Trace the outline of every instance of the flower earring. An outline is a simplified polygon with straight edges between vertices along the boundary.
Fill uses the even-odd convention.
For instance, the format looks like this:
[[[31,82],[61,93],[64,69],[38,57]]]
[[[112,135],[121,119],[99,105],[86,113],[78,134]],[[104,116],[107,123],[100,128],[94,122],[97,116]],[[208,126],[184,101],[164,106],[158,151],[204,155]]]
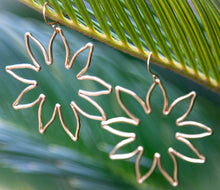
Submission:
[[[201,138],[208,136],[212,134],[212,130],[208,127],[201,123],[193,121],[189,121],[185,120],[189,114],[193,107],[194,101],[195,101],[196,93],[193,91],[185,95],[178,98],[172,102],[170,106],[168,106],[168,100],[166,91],[159,77],[150,70],[150,60],[151,52],[148,57],[147,64],[148,72],[152,75],[153,83],[147,93],[146,97],[146,101],[143,101],[137,94],[130,90],[124,88],[120,86],[116,86],[115,89],[117,100],[120,106],[129,117],[117,117],[106,120],[101,122],[104,129],[113,134],[121,137],[126,138],[119,142],[113,149],[109,155],[112,160],[117,160],[128,159],[137,156],[135,164],[135,168],[136,172],[137,180],[140,183],[144,182],[153,172],[157,166],[164,177],[169,181],[171,185],[176,186],[178,185],[178,168],[177,157],[188,162],[195,163],[205,163],[205,158],[190,141],[190,139],[194,139]],[[173,162],[174,167],[172,176],[169,175],[167,171],[163,167],[161,161],[161,154],[157,152],[154,155],[153,161],[149,171],[142,176],[140,166],[140,162],[143,156],[144,150],[144,146],[139,146],[131,152],[127,153],[118,153],[120,149],[136,140],[136,134],[132,132],[121,131],[111,127],[112,124],[116,124],[125,123],[130,125],[137,126],[140,124],[140,119],[131,113],[131,111],[126,107],[121,98],[121,92],[125,93],[133,97],[141,106],[146,114],[150,114],[152,110],[150,102],[151,95],[153,91],[156,86],[158,86],[162,92],[164,100],[163,110],[163,114],[166,115],[170,114],[174,107],[179,103],[184,100],[189,99],[190,103],[187,110],[183,115],[176,119],[176,124],[178,127],[189,126],[195,126],[205,131],[205,132],[198,134],[189,134],[177,132],[174,137],[189,147],[195,154],[198,157],[196,158],[189,157],[179,152],[171,147],[168,148],[168,152]]]
[[[112,88],[110,84],[107,83],[103,80],[95,76],[88,75],[84,75],[90,66],[94,47],[92,43],[88,43],[74,54],[70,60],[70,52],[68,43],[58,22],[49,23],[46,18],[47,3],[45,3],[43,7],[43,14],[45,22],[49,25],[51,25],[54,30],[49,42],[48,47],[48,52],[42,44],[33,35],[28,32],[25,35],[25,43],[27,51],[33,63],[34,64],[18,64],[6,66],[6,71],[16,79],[23,83],[28,85],[18,96],[13,104],[13,108],[17,110],[20,109],[24,109],[32,107],[39,103],[38,112],[38,127],[40,133],[44,133],[47,129],[52,123],[58,114],[62,126],[65,131],[73,141],[77,141],[79,138],[80,124],[80,120],[79,113],[90,119],[103,121],[107,119],[106,115],[104,111],[100,105],[91,98],[91,96],[98,96],[107,94],[111,93]],[[44,59],[47,66],[53,65],[53,55],[52,48],[55,37],[59,34],[64,45],[66,53],[64,66],[67,70],[71,69],[75,60],[80,53],[87,49],[89,49],[86,66],[76,75],[77,80],[89,80],[94,81],[100,84],[107,89],[93,92],[79,89],[78,96],[84,99],[92,105],[99,111],[100,115],[93,115],[88,113],[81,109],[75,101],[71,101],[70,106],[76,119],[76,127],[75,134],[72,133],[67,126],[64,120],[62,112],[62,108],[60,104],[56,103],[50,120],[44,125],[42,119],[42,111],[45,105],[46,97],[44,94],[40,94],[36,100],[32,102],[25,104],[20,104],[20,101],[26,93],[33,89],[37,87],[38,83],[36,80],[32,80],[24,78],[14,72],[18,69],[30,69],[36,72],[40,72],[41,66],[33,54],[29,43],[31,39],[38,47],[39,47],[43,54]]]

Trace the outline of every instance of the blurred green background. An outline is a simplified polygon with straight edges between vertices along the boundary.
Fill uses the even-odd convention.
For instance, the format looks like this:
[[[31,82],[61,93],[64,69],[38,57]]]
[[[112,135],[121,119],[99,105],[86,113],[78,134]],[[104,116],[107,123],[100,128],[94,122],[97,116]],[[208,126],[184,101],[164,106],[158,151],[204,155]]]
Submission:
[[[45,24],[42,15],[16,1],[0,1],[0,130],[0,189],[6,190],[11,189],[15,190],[50,189],[134,189],[173,189],[157,169],[143,184],[137,184],[134,166],[135,158],[127,160],[110,160],[108,155],[115,145],[122,139],[102,129],[99,121],[93,121],[80,115],[81,123],[80,140],[74,143],[64,131],[58,119],[50,126],[45,134],[39,134],[37,115],[38,106],[24,110],[14,110],[11,105],[26,85],[16,80],[5,72],[5,66],[20,63],[31,63],[24,44],[24,32],[30,32],[46,46],[52,33],[53,29]],[[191,141],[207,159],[206,164],[194,164],[178,159],[179,167],[179,186],[175,188],[179,190],[192,189],[218,189],[220,182],[220,168],[219,164],[220,156],[220,132],[219,128],[220,120],[220,96],[191,81],[168,70],[152,65],[152,70],[159,75],[167,91],[170,103],[178,97],[186,94],[193,90],[198,94],[195,105],[188,119],[201,122],[210,127],[214,132],[212,136],[201,139],[195,139]],[[43,112],[43,119],[44,123],[49,120],[56,102],[60,103],[63,109],[64,118],[73,133],[75,129],[75,121],[72,111],[69,106],[70,101],[74,100],[84,109],[90,113],[97,113],[88,103],[77,96],[78,89],[95,90],[103,88],[93,81],[77,81],[75,77],[85,64],[88,52],[83,52],[77,59],[72,69],[68,72],[63,68],[65,53],[61,39],[56,38],[54,46],[54,64],[48,67],[44,62],[41,53],[36,45],[31,43],[33,51],[42,67],[41,71],[37,73],[29,70],[20,70],[15,72],[24,77],[37,80],[39,84],[37,88],[25,95],[21,102],[30,102],[37,98],[40,93],[45,93],[47,97],[45,108]],[[123,101],[130,110],[141,119],[141,124],[138,128],[131,125],[112,125],[112,127],[126,131],[134,131],[137,135],[137,140],[121,150],[125,152],[131,151],[140,145],[144,146],[145,152],[141,164],[142,174],[150,168],[154,152],[160,152],[162,156],[162,163],[167,171],[172,174],[172,162],[167,153],[167,148],[171,146],[190,156],[195,156],[184,144],[175,140],[175,131],[198,133],[202,131],[194,127],[182,128],[176,128],[175,119],[186,111],[189,101],[182,102],[175,108],[170,116],[166,117],[162,115],[163,97],[159,88],[152,94],[152,114],[146,115],[132,97],[122,94]],[[90,68],[87,73],[98,76],[113,86],[119,85],[134,91],[143,99],[152,83],[152,77],[148,74],[145,62],[125,54],[63,26],[63,30],[71,50],[71,55],[88,42],[92,42],[95,47]],[[113,90],[113,94],[94,98],[105,110],[109,118],[117,116],[126,116],[118,104]]]

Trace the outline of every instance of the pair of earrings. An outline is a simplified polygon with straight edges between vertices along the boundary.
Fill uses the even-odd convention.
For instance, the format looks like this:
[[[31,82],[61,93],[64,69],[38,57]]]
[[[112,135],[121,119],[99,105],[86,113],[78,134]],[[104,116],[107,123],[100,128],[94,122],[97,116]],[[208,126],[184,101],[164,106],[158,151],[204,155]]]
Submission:
[[[189,114],[193,107],[196,95],[194,91],[178,98],[169,105],[166,91],[158,75],[154,74],[150,69],[150,59],[151,53],[149,53],[147,64],[147,68],[153,79],[153,83],[147,93],[145,102],[137,94],[130,90],[119,86],[114,87],[118,103],[128,116],[129,117],[117,117],[108,119],[102,107],[90,97],[96,96],[107,95],[112,92],[112,86],[97,76],[87,75],[84,74],[88,69],[90,65],[94,47],[92,43],[87,44],[76,52],[70,60],[70,52],[68,43],[58,22],[49,23],[46,18],[46,13],[47,3],[45,3],[43,7],[43,14],[45,21],[48,25],[52,25],[54,31],[50,39],[47,51],[39,41],[29,33],[25,33],[25,42],[28,54],[33,62],[33,64],[19,64],[7,66],[6,71],[16,79],[28,85],[19,95],[13,104],[13,109],[24,109],[32,107],[39,103],[38,112],[38,127],[40,133],[44,133],[54,120],[57,115],[58,114],[62,127],[72,140],[76,141],[79,139],[80,123],[79,113],[90,119],[101,121],[102,128],[115,135],[125,138],[125,139],[121,141],[114,147],[109,156],[112,160],[123,159],[128,159],[137,156],[135,167],[137,180],[140,184],[147,179],[153,172],[157,166],[164,177],[169,181],[171,185],[176,186],[178,185],[178,176],[177,178],[178,168],[177,157],[188,162],[195,163],[205,163],[205,158],[189,140],[192,139],[202,138],[212,134],[212,130],[205,125],[198,122],[185,120]],[[31,40],[38,45],[42,52],[45,62],[48,66],[53,64],[53,59],[52,48],[54,40],[57,35],[60,35],[62,41],[65,47],[66,54],[64,67],[69,70],[71,69],[76,58],[80,53],[89,48],[89,52],[86,65],[75,77],[79,80],[91,80],[97,82],[106,88],[105,90],[96,91],[94,92],[79,89],[78,93],[79,97],[83,98],[95,107],[99,111],[100,115],[92,115],[81,109],[75,101],[71,101],[70,106],[77,121],[75,135],[70,131],[64,120],[61,106],[58,102],[54,107],[54,108],[51,118],[46,124],[43,124],[42,117],[42,112],[46,98],[45,94],[40,94],[36,100],[27,104],[20,104],[20,101],[27,92],[37,87],[37,81],[24,78],[13,72],[18,69],[30,69],[38,72],[41,70],[41,66],[36,59],[31,50],[29,42]],[[144,152],[144,146],[139,146],[131,152],[127,153],[117,153],[122,147],[135,141],[137,137],[135,133],[121,131],[111,127],[111,124],[116,123],[125,123],[131,125],[138,126],[140,122],[139,118],[132,114],[123,102],[121,96],[121,92],[128,94],[134,98],[141,106],[146,114],[150,114],[152,110],[150,102],[151,94],[156,86],[158,86],[162,92],[164,100],[163,111],[163,115],[168,115],[178,103],[186,99],[190,99],[190,103],[188,109],[183,115],[176,119],[176,125],[180,127],[185,126],[195,126],[204,130],[205,132],[198,134],[188,134],[177,132],[175,135],[176,139],[184,143],[196,154],[197,158],[188,157],[171,147],[168,148],[168,152],[173,162],[174,167],[172,176],[169,175],[167,171],[163,168],[160,157],[161,157],[160,153],[155,153],[151,167],[148,172],[143,175],[141,173],[140,166],[140,162]]]

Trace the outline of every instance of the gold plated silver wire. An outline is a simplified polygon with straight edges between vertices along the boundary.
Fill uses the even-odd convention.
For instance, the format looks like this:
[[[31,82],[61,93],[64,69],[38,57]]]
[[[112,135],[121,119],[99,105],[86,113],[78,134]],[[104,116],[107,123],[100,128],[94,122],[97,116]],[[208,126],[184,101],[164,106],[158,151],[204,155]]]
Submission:
[[[112,160],[122,159],[126,159],[131,158],[137,155],[137,158],[135,163],[135,167],[137,179],[138,183],[143,183],[153,172],[157,166],[162,174],[169,182],[173,186],[178,186],[178,168],[177,157],[188,162],[195,163],[205,163],[205,158],[190,141],[189,139],[193,139],[202,138],[208,136],[212,134],[212,130],[204,124],[198,122],[192,121],[185,121],[191,110],[192,110],[196,95],[197,94],[193,91],[185,95],[180,97],[175,100],[168,107],[168,99],[166,91],[158,75],[153,73],[150,68],[150,58],[151,54],[150,52],[147,62],[147,67],[148,71],[152,76],[154,82],[149,89],[146,96],[146,100],[144,101],[134,92],[120,86],[115,86],[115,91],[118,103],[125,112],[129,117],[117,117],[106,120],[101,122],[102,128],[115,135],[126,138],[119,142],[113,149],[109,155]],[[190,99],[189,106],[187,110],[183,115],[176,119],[176,125],[180,127],[185,126],[195,126],[204,130],[204,132],[197,134],[188,134],[176,132],[175,137],[178,141],[180,141],[186,144],[195,154],[198,158],[193,158],[185,155],[179,152],[171,147],[168,148],[168,152],[173,162],[174,167],[172,176],[163,168],[160,157],[161,157],[160,153],[155,152],[152,165],[148,172],[143,175],[141,173],[140,166],[140,162],[144,152],[144,146],[138,146],[134,151],[127,153],[117,153],[119,149],[135,141],[136,139],[136,134],[131,132],[126,132],[115,129],[110,126],[111,124],[118,123],[125,123],[133,125],[138,126],[140,122],[139,118],[132,114],[128,109],[123,102],[121,98],[121,92],[125,93],[133,97],[141,106],[146,114],[150,114],[152,110],[150,102],[151,95],[153,91],[156,86],[159,86],[162,92],[164,100],[163,112],[164,116],[170,114],[172,110],[177,104],[186,99]]]
[[[105,95],[111,93],[112,88],[110,84],[107,83],[103,80],[95,76],[87,75],[83,75],[88,69],[90,65],[94,47],[92,43],[88,43],[74,54],[70,60],[70,51],[68,43],[58,22],[49,23],[46,18],[46,9],[47,3],[45,3],[43,7],[43,16],[45,21],[48,25],[52,25],[54,31],[49,41],[48,48],[48,53],[44,46],[42,45],[40,41],[35,38],[31,33],[27,32],[25,35],[25,43],[27,51],[33,63],[34,64],[18,64],[6,66],[6,71],[16,79],[23,83],[28,85],[19,95],[13,104],[13,108],[17,110],[20,109],[24,109],[32,107],[39,103],[38,114],[38,127],[40,133],[44,133],[54,120],[57,114],[59,115],[59,118],[63,128],[73,141],[77,141],[79,138],[80,124],[80,120],[79,113],[90,119],[103,121],[107,119],[105,112],[99,104],[93,100],[90,96],[96,96]],[[37,87],[38,84],[36,80],[26,79],[16,74],[13,70],[22,69],[30,69],[38,72],[42,69],[40,65],[34,56],[31,50],[30,45],[30,39],[41,49],[45,62],[48,66],[53,64],[53,57],[52,46],[55,38],[58,33],[65,47],[66,54],[64,67],[67,69],[71,69],[75,60],[79,54],[89,48],[89,51],[86,66],[77,74],[76,78],[79,80],[90,80],[98,82],[107,89],[94,92],[83,90],[79,90],[78,93],[79,96],[87,101],[95,107],[99,111],[101,115],[93,115],[85,112],[78,106],[76,102],[72,101],[70,104],[70,106],[76,119],[76,130],[74,135],[67,126],[64,121],[61,106],[59,103],[56,103],[50,120],[45,124],[43,124],[42,117],[42,112],[46,98],[45,94],[40,94],[38,98],[34,101],[30,103],[24,104],[20,104],[20,101],[25,94],[29,91]],[[57,26],[53,25],[57,23]]]

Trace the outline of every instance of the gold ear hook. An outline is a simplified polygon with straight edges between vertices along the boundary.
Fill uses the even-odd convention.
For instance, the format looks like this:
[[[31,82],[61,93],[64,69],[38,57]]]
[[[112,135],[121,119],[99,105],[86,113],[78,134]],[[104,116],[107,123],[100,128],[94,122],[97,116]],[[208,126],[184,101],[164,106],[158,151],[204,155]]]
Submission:
[[[147,60],[147,66],[148,72],[152,75],[153,79],[157,85],[160,81],[159,76],[153,73],[150,68],[150,60],[152,53],[153,52],[150,52]]]
[[[48,22],[47,18],[46,17],[46,8],[47,10],[46,6],[48,5],[48,2],[45,2],[43,6],[43,16],[46,24],[51,25],[58,24],[59,26],[59,22],[57,21],[52,22]]]

